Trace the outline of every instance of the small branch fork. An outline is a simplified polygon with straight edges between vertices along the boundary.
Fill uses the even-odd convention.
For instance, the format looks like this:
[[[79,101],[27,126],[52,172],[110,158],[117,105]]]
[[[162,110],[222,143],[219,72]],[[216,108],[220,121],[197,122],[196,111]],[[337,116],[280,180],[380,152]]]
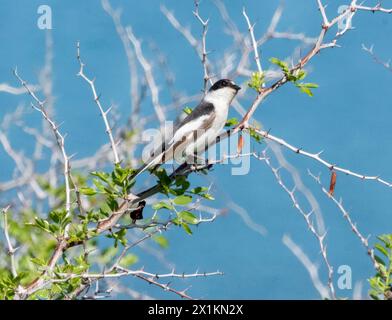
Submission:
[[[208,30],[208,25],[209,19],[203,20],[200,15],[199,12],[199,1],[195,0],[195,10],[193,13],[194,15],[201,24],[202,26],[202,42],[201,57],[201,61],[203,66],[204,74],[204,79],[203,77],[204,83],[204,92],[208,91],[207,90],[207,85],[209,81],[212,86],[212,80],[208,70],[208,65],[206,45],[206,38]]]
[[[152,102],[155,112],[160,124],[163,124],[165,120],[165,115],[162,107],[159,101],[159,89],[155,81],[153,74],[151,65],[145,58],[142,51],[140,40],[136,38],[131,27],[129,25],[126,29],[127,35],[128,38],[133,45],[136,57],[144,72],[145,77],[149,88],[151,93],[151,98]]]
[[[110,106],[105,112],[100,101],[100,97],[97,93],[95,85],[95,79],[88,78],[84,71],[85,64],[82,62],[80,52],[80,44],[81,43],[77,42],[77,59],[80,65],[80,69],[77,75],[83,78],[89,85],[92,91],[93,97],[96,104],[103,119],[106,131],[107,135],[108,134],[114,159],[115,164],[121,163],[119,158],[116,144],[113,135],[112,130],[109,123],[107,115],[112,110]]]
[[[197,20],[201,23],[202,27],[202,38],[201,45],[195,37],[194,37],[189,29],[181,25],[172,12],[171,12],[163,5],[161,5],[161,11],[166,17],[170,23],[189,43],[196,53],[200,59],[203,66],[203,73],[204,71],[203,79],[203,83],[204,93],[207,89],[208,82],[212,85],[212,76],[208,73],[210,73],[211,65],[207,59],[208,53],[206,49],[206,37],[208,29],[208,25],[209,19],[204,19],[200,17],[199,10],[199,1],[195,0],[195,10],[193,13]]]
[[[370,47],[366,47],[363,43],[362,45],[362,49],[366,52],[372,57],[375,62],[381,65],[386,69],[391,72],[392,72],[392,68],[390,60],[388,61],[384,61],[379,58],[374,52],[374,47],[372,44]]]
[[[299,245],[295,243],[289,235],[285,234],[282,238],[282,241],[288,248],[297,258],[303,265],[308,272],[312,282],[314,286],[319,293],[322,298],[329,297],[329,289],[320,281],[318,266],[310,260],[310,259]]]
[[[30,88],[27,84],[19,75],[16,68],[14,72],[15,77],[17,78],[35,102],[37,104],[31,103],[32,107],[39,112],[48,123],[54,134],[59,148],[61,152],[63,160],[63,171],[66,197],[65,202],[65,208],[67,217],[71,217],[71,198],[70,175],[70,158],[67,154],[65,147],[65,136],[61,134],[59,130],[59,126],[50,118],[44,106],[46,101],[41,101],[37,96]],[[69,226],[70,225],[66,226],[64,236],[67,237],[68,233]]]
[[[309,169],[308,172],[309,176],[313,178],[320,187],[322,191],[336,206],[342,214],[343,218],[346,220],[354,234],[358,237],[362,245],[366,250],[367,254],[368,254],[375,269],[377,272],[379,269],[379,265],[375,258],[374,250],[369,246],[368,239],[370,237],[365,237],[359,230],[357,226],[353,221],[349,213],[345,208],[341,198],[339,201],[324,188],[321,182],[320,176],[315,176]]]
[[[286,186],[281,177],[279,173],[279,168],[275,168],[271,163],[266,154],[266,151],[263,152],[266,164],[270,168],[276,179],[278,183],[289,196],[295,208],[297,209],[304,219],[306,223],[308,228],[316,239],[319,245],[321,254],[323,258],[326,267],[328,271],[328,287],[332,298],[336,300],[336,295],[333,283],[333,268],[329,261],[327,254],[327,247],[325,243],[326,233],[320,234],[314,225],[311,218],[313,211],[306,213],[299,204],[297,199],[295,195],[295,187],[291,190]]]
[[[255,38],[254,32],[254,28],[255,24],[252,25],[244,7],[242,13],[246,20],[248,26],[248,30],[250,34],[251,40],[252,45],[254,53],[254,57],[257,67],[259,73],[262,74],[263,71],[262,68],[258,51],[258,46],[257,42]]]

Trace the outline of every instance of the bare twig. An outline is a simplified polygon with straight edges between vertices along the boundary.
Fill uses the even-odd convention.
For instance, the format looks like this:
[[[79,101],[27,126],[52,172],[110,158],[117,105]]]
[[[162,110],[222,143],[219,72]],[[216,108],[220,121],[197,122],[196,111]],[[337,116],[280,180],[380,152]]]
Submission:
[[[59,275],[67,279],[78,278],[90,279],[115,278],[127,276],[131,275],[134,276],[139,276],[139,275],[143,276],[157,279],[164,278],[190,278],[205,277],[219,275],[223,275],[223,272],[218,271],[212,272],[197,272],[188,274],[184,273],[175,273],[174,269],[171,273],[160,274],[148,272],[143,269],[137,270],[131,270],[120,266],[116,266],[116,269],[114,273],[89,273],[75,274],[59,273]]]
[[[378,182],[388,187],[392,187],[392,183],[380,178],[380,176],[370,176],[351,171],[351,170],[341,167],[329,162],[321,157],[322,151],[317,153],[313,153],[306,151],[301,148],[292,145],[282,139],[272,135],[267,131],[262,130],[254,128],[255,131],[263,137],[269,140],[273,141],[286,148],[296,153],[312,159],[320,163],[324,166],[328,168],[329,170],[333,170],[358,178],[362,180],[373,180]]]
[[[206,38],[208,27],[209,18],[205,20],[200,17],[199,12],[199,2],[195,0],[195,8],[194,15],[202,25],[203,29],[202,35],[202,39],[201,43],[194,37],[189,29],[181,25],[172,12],[171,12],[163,5],[161,5],[161,10],[173,27],[184,36],[196,53],[201,61],[203,66],[204,76],[203,75],[204,85],[204,92],[206,89],[208,81],[212,84],[212,77],[210,74],[211,66],[207,58],[208,53],[206,50]]]
[[[130,42],[125,29],[121,22],[121,11],[118,9],[116,10],[112,8],[109,0],[101,0],[102,7],[108,14],[112,19],[116,29],[116,31],[120,38],[123,45],[124,49],[127,59],[130,77],[130,89],[129,93],[132,106],[132,111],[130,117],[131,122],[133,127],[137,125],[140,108],[140,100],[139,87],[139,77],[138,75],[134,52],[132,50]]]
[[[255,38],[254,32],[254,28],[255,24],[252,25],[244,7],[242,13],[246,20],[248,26],[248,30],[250,35],[252,45],[254,53],[254,59],[256,63],[257,67],[259,73],[262,74],[263,70],[261,64],[259,55],[258,50],[258,46],[257,42]]]
[[[389,71],[392,72],[392,67],[390,61],[385,62],[374,53],[374,47],[372,44],[370,47],[366,47],[363,43],[362,45],[362,49],[366,52],[368,52],[375,62],[381,65]]]
[[[328,298],[336,299],[335,291],[333,283],[333,268],[329,261],[327,254],[327,248],[325,242],[326,233],[320,234],[318,230],[316,230],[311,218],[313,211],[305,212],[300,205],[295,195],[295,187],[291,190],[286,186],[281,177],[279,173],[279,168],[273,167],[270,161],[266,156],[265,152],[264,150],[265,161],[266,163],[273,173],[278,183],[282,188],[286,192],[290,198],[294,206],[302,216],[306,223],[308,228],[312,234],[316,239],[319,245],[321,254],[328,272],[328,286],[330,291],[330,295]]]
[[[201,57],[201,61],[203,66],[204,74],[203,80],[204,80],[204,91],[205,93],[207,89],[207,85],[208,81],[212,84],[212,80],[210,75],[209,74],[207,57],[206,42],[206,37],[208,29],[208,25],[209,19],[203,20],[200,15],[199,12],[199,1],[195,0],[195,10],[193,13],[194,15],[201,24],[203,29],[202,34],[202,44]]]
[[[369,256],[376,271],[378,271],[379,267],[378,263],[375,258],[374,251],[369,245],[368,241],[368,237],[363,236],[363,235],[359,230],[356,224],[352,220],[350,215],[343,205],[342,198],[338,201],[334,196],[330,194],[328,190],[323,187],[321,180],[319,176],[315,176],[309,169],[308,174],[315,180],[320,187],[323,192],[337,207],[342,214],[343,218],[347,221],[350,227],[353,232],[358,238]]]
[[[157,85],[152,71],[152,67],[150,63],[146,60],[142,51],[141,44],[134,34],[130,26],[126,28],[127,35],[133,46],[135,51],[136,57],[139,63],[144,71],[144,73],[149,89],[151,93],[151,97],[153,106],[158,119],[161,124],[165,121],[165,115],[159,100],[159,89]]]
[[[0,92],[3,92],[15,95],[25,94],[25,89],[23,86],[19,87],[13,87],[6,83],[0,83]],[[30,85],[29,87],[31,91],[35,92],[39,90],[41,88],[37,85]]]
[[[82,77],[89,85],[92,91],[93,97],[96,104],[103,119],[106,131],[107,135],[108,134],[112,150],[115,164],[119,163],[120,161],[117,150],[117,147],[112,133],[112,129],[110,126],[107,116],[111,109],[112,108],[108,108],[105,112],[100,101],[100,97],[97,93],[94,81],[96,79],[91,79],[87,77],[84,71],[85,64],[82,62],[80,54],[80,44],[81,43],[77,42],[77,59],[80,65],[80,69],[78,73],[78,76]]]
[[[145,271],[143,269],[137,270],[132,270],[117,266],[115,271],[111,273],[95,273],[73,274],[61,273],[58,275],[64,278],[57,280],[60,281],[67,281],[74,278],[81,278],[87,280],[91,285],[91,281],[95,281],[99,279],[110,279],[122,277],[127,276],[133,276],[141,279],[149,283],[159,287],[167,291],[173,292],[183,298],[193,300],[193,298],[186,293],[187,289],[180,291],[175,289],[170,286],[170,283],[164,284],[158,282],[158,279],[165,278],[189,278],[206,277],[218,275],[223,275],[223,273],[219,271],[213,272],[205,272],[201,273],[197,271],[195,273],[189,274],[182,273],[182,274],[175,273],[174,270],[172,272],[164,274],[156,274]]]
[[[17,178],[11,180],[0,184],[0,191],[5,191],[19,187],[27,183],[28,183],[37,196],[37,197],[41,199],[46,198],[46,194],[41,188],[34,177],[34,168],[33,164],[31,160],[23,156],[23,153],[18,152],[14,150],[7,136],[4,132],[0,130],[0,142],[3,147],[5,151],[13,160],[17,169],[21,174],[21,176]]]
[[[1,210],[3,214],[4,224],[4,233],[6,241],[8,248],[8,255],[10,256],[10,260],[11,272],[14,278],[18,275],[17,273],[15,257],[16,248],[14,248],[11,242],[9,235],[9,230],[8,222],[7,213],[10,207],[8,206]]]
[[[39,99],[34,92],[32,92],[26,82],[19,75],[16,68],[13,73],[25,88],[37,105],[32,103],[33,108],[41,113],[41,114],[50,126],[55,136],[57,143],[62,155],[63,159],[63,171],[65,187],[66,198],[65,203],[65,208],[67,217],[70,217],[71,213],[71,191],[69,179],[70,167],[69,158],[66,152],[65,147],[64,141],[65,141],[64,135],[60,133],[58,125],[49,117],[46,111],[44,106],[45,102]],[[68,233],[69,224],[65,229],[65,237]]]
[[[295,243],[289,235],[285,234],[282,238],[282,241],[297,258],[303,265],[309,274],[309,275],[314,286],[322,298],[329,297],[329,293],[328,289],[321,281],[319,276],[318,267],[312,262],[299,245]]]

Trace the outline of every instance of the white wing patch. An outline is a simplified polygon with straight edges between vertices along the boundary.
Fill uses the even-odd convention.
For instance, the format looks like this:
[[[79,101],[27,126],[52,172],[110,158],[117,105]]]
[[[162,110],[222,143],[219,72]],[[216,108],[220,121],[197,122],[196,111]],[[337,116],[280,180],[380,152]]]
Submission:
[[[211,114],[207,114],[199,117],[196,119],[189,122],[185,124],[176,131],[172,139],[170,140],[169,145],[170,146],[175,143],[181,141],[184,136],[186,136],[191,133],[202,128],[203,128],[203,123],[211,117]]]

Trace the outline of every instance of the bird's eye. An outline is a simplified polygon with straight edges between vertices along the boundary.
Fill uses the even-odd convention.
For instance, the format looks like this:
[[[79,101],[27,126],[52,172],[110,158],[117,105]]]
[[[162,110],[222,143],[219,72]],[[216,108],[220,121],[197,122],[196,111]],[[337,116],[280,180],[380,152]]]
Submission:
[[[222,83],[223,86],[227,86],[228,84],[226,80],[225,79]]]

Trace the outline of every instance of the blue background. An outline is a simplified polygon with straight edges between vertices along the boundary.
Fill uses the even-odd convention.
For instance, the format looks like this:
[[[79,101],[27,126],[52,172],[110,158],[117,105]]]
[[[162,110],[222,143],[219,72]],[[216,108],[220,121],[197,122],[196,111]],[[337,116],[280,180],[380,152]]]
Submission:
[[[339,165],[367,174],[380,175],[392,181],[391,118],[391,73],[373,62],[370,56],[361,49],[361,44],[375,44],[376,53],[387,60],[392,54],[390,38],[392,31],[391,16],[359,12],[354,18],[353,29],[338,41],[342,48],[326,49],[312,60],[309,81],[319,84],[312,99],[288,84],[267,98],[254,116],[275,134],[293,144],[314,152],[325,150],[324,157]],[[174,228],[168,232],[170,247],[165,253],[166,259],[175,263],[178,272],[208,271],[221,270],[224,276],[172,282],[178,289],[193,285],[188,294],[200,298],[301,299],[315,299],[319,297],[302,265],[282,243],[282,235],[288,233],[320,267],[320,275],[325,283],[326,273],[317,244],[289,199],[264,163],[252,160],[250,175],[232,177],[228,166],[216,167],[212,176],[216,182],[214,207],[226,207],[228,197],[244,208],[255,222],[264,226],[269,231],[265,237],[250,229],[232,209],[213,223],[200,225],[191,237]],[[54,90],[57,121],[65,121],[61,129],[68,134],[66,141],[69,155],[77,151],[78,158],[92,154],[107,138],[86,84],[77,76],[76,41],[80,40],[88,74],[96,76],[103,103],[116,103],[121,113],[128,115],[130,103],[128,91],[129,75],[125,54],[110,17],[104,12],[99,1],[48,1],[53,13],[54,68]],[[188,44],[169,23],[160,11],[159,4],[164,3],[183,24],[191,26],[194,36],[201,37],[201,27],[192,15],[193,1],[112,1],[112,7],[123,7],[122,23],[131,25],[137,37],[144,39],[143,48],[146,56],[156,67],[156,57],[147,45],[149,41],[156,43],[165,55],[176,78],[175,86],[181,92],[192,94],[199,92],[202,80],[200,61]],[[37,76],[44,63],[45,45],[45,32],[37,28],[37,9],[41,1],[2,0],[0,4],[0,81],[19,86],[11,70],[17,65],[21,76],[35,84]],[[326,185],[329,179],[328,170],[309,159],[284,151],[288,160],[299,169],[306,185],[313,190],[321,206],[328,232],[327,239],[329,258],[336,271],[339,265],[349,265],[352,269],[353,283],[361,280],[367,289],[366,279],[374,273],[364,249],[336,209],[307,175],[307,168],[321,174]],[[365,182],[339,173],[335,196],[341,197],[363,233],[372,235],[371,240],[378,234],[391,232],[391,189],[374,182]],[[321,20],[315,1],[287,1],[278,31],[304,32],[311,37],[318,36]],[[259,37],[266,29],[279,1],[225,1],[230,14],[243,33],[247,28],[241,12],[244,5],[252,20],[257,22],[255,32]],[[217,60],[230,42],[216,8],[211,1],[203,1],[200,8],[202,16],[211,18],[206,47],[212,51],[210,58]],[[0,93],[0,117],[13,110],[21,102],[25,102],[27,123],[39,126],[41,119],[28,108],[29,97]],[[298,43],[274,39],[262,48],[263,67],[269,67],[268,58],[274,56],[283,58],[289,55]],[[175,296],[132,278],[125,281],[131,287],[159,298],[175,298]],[[164,272],[167,268],[150,255],[136,249],[136,253],[141,255],[139,265],[153,272]],[[31,155],[33,142],[14,129],[10,134],[14,146]],[[11,177],[12,163],[1,148],[0,153],[0,178],[3,182]],[[329,18],[336,15],[338,1],[330,1]],[[351,297],[352,290],[340,290],[337,295]],[[146,104],[143,108],[145,114],[152,114],[152,105]],[[169,94],[161,92],[162,103],[169,103]]]

